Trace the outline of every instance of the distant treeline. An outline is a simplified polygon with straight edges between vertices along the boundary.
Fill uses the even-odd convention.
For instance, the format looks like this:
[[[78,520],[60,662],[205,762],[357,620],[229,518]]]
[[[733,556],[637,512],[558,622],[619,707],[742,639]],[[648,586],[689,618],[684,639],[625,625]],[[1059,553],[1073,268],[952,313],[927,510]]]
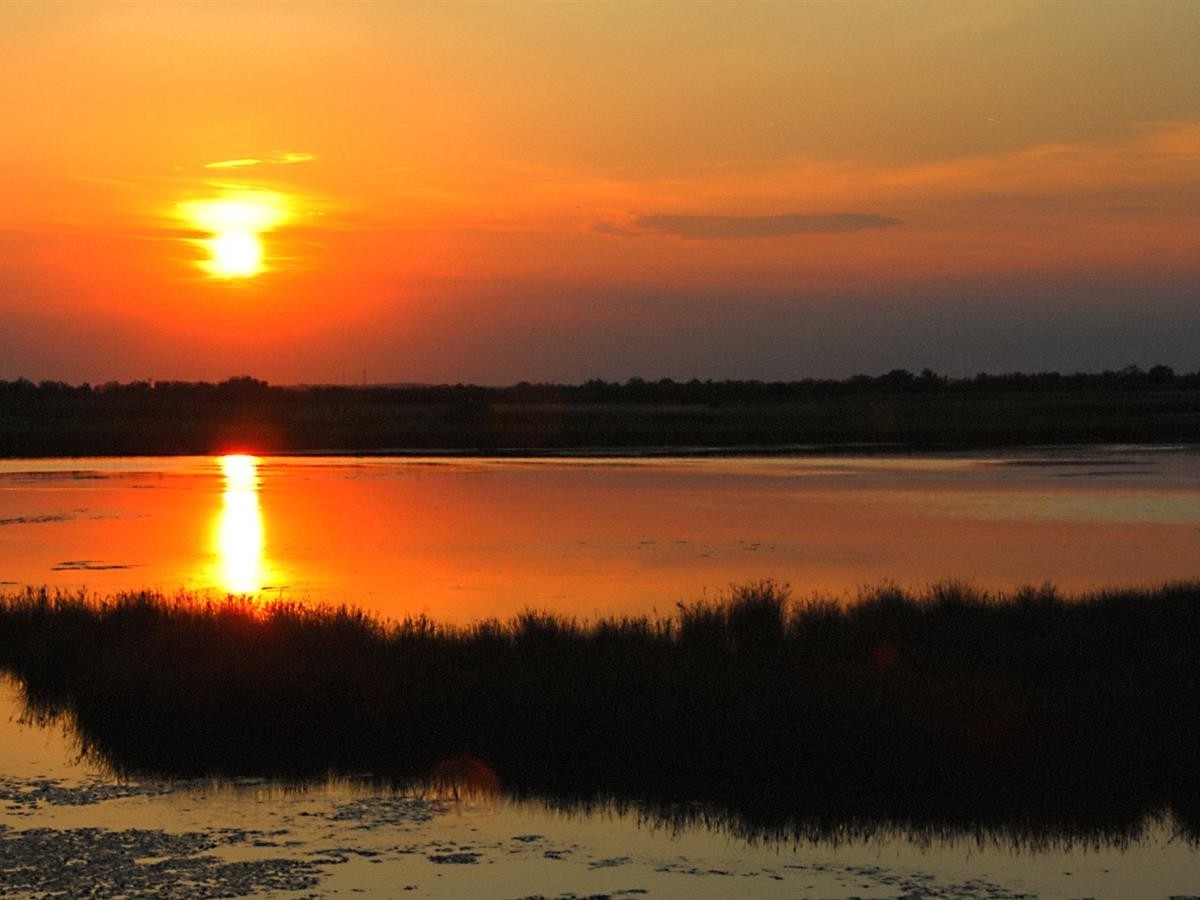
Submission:
[[[756,381],[592,380],[576,385],[522,383],[504,387],[470,385],[278,386],[244,375],[219,382],[143,381],[72,385],[55,381],[0,381],[0,456],[213,453],[237,448],[268,452],[339,450],[353,452],[481,452],[639,448],[739,450],[865,444],[917,449],[1057,443],[1165,441],[1190,442],[1200,439],[1200,371],[1184,375],[1158,365],[1092,373],[983,374],[955,380],[927,369],[917,374],[900,368],[878,376],[860,375],[842,380]]]
[[[950,378],[927,368],[918,373],[898,368],[877,376],[861,374],[844,379],[805,379],[790,381],[669,379],[648,380],[634,376],[623,382],[592,379],[577,385],[523,382],[503,387],[462,384],[426,384],[347,386],[325,385],[276,386],[249,376],[232,377],[219,383],[153,380],[72,385],[61,381],[0,380],[0,398],[19,398],[105,395],[112,397],[152,397],[215,400],[260,400],[270,396],[305,396],[313,398],[332,395],[373,396],[413,402],[510,401],[673,403],[710,403],[756,401],[825,395],[1012,390],[1200,389],[1200,371],[1178,374],[1171,366],[1157,365],[1147,369],[1132,365],[1119,370],[1065,374],[1055,371],[1031,373],[978,374],[964,378]]]

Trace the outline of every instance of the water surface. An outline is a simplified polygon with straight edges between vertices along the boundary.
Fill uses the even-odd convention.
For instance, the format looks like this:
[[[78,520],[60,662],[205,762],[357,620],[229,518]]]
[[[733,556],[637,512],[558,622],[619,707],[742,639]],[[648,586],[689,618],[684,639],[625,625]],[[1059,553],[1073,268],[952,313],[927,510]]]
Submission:
[[[143,587],[277,595],[317,602],[351,602],[392,617],[421,612],[452,623],[512,614],[530,605],[575,615],[670,612],[674,604],[765,577],[790,583],[797,594],[821,593],[850,598],[859,588],[890,580],[909,587],[958,578],[994,590],[1050,581],[1069,591],[1196,577],[1200,545],[1200,453],[1172,448],[1098,447],[952,456],[635,459],[150,458],[0,461],[0,582],[11,589],[40,584],[99,592]],[[11,686],[0,687],[0,880],[44,889],[52,882],[109,895],[172,883],[181,896],[334,893],[451,897],[492,892],[496,896],[827,897],[1169,897],[1200,893],[1200,857],[1169,821],[1152,821],[1118,846],[1074,840],[1032,848],[985,833],[926,837],[895,830],[783,846],[750,842],[698,824],[674,830],[630,813],[564,814],[505,800],[460,802],[390,794],[353,781],[302,787],[261,782],[121,782],[81,759],[68,731],[19,723],[20,703]]]
[[[137,587],[280,595],[298,600],[358,604],[392,617],[418,613],[457,623],[534,607],[577,616],[671,611],[675,603],[768,577],[789,584],[799,596],[817,593],[848,597],[887,580],[912,588],[952,579],[1001,590],[1051,581],[1067,591],[1194,577],[1200,542],[1200,453],[1171,448],[1098,447],[998,455],[649,459],[420,459],[317,457],[12,460],[0,462],[0,583],[46,585],[101,592]]]
[[[1200,885],[1196,848],[1175,835],[1170,822],[1152,823],[1119,849],[1075,841],[1029,848],[975,834],[915,840],[898,829],[828,841],[778,844],[745,840],[712,828],[670,828],[612,808],[588,815],[483,797],[461,799],[387,792],[354,779],[300,786],[247,778],[236,782],[117,780],[80,758],[68,732],[20,722],[21,703],[13,684],[0,677],[0,894],[117,897],[163,895],[184,899],[219,896],[518,897],[797,898],[907,897],[1012,900],[1031,897],[1160,898],[1192,896]]]

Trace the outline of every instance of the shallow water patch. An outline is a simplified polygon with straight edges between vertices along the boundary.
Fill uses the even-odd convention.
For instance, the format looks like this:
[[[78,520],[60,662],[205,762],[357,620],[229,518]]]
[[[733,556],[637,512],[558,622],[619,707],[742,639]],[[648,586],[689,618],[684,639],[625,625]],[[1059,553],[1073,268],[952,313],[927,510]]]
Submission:
[[[14,830],[0,824],[0,873],[3,877],[2,895],[35,894],[42,897],[75,897],[85,886],[89,897],[160,897],[168,884],[171,897],[187,900],[220,896],[247,896],[268,891],[298,891],[318,886],[322,870],[305,860],[275,858],[226,862],[216,851],[252,840],[254,832],[232,829],[174,834],[158,829],[44,828]]]

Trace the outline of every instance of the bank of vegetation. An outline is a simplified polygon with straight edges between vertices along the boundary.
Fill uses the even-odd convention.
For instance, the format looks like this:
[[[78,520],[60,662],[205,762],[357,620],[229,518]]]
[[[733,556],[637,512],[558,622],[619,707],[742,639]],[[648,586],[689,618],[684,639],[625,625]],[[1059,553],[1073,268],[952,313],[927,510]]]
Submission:
[[[84,748],[124,774],[312,777],[365,772],[406,785],[455,776],[561,805],[615,799],[674,819],[715,816],[746,833],[784,835],[863,822],[1114,838],[1133,833],[1147,817],[1171,813],[1193,839],[1200,829],[1200,581],[1063,598],[1049,585],[996,596],[951,583],[917,595],[882,586],[849,604],[795,599],[772,582],[738,588],[721,600],[682,605],[672,617],[608,619],[585,623],[541,612],[454,628],[422,618],[387,623],[353,609],[136,592],[99,599],[29,589],[0,600],[0,668],[20,680],[35,714],[73,718]]]
[[[918,374],[903,370],[842,380],[762,381],[591,381],[578,385],[520,384],[504,388],[463,385],[348,387],[330,386],[284,387],[241,376],[217,384],[167,381],[71,385],[58,382],[0,381],[0,457],[40,456],[206,454],[243,450],[259,452],[436,452],[499,453],[662,448],[669,451],[714,448],[745,452],[760,449],[854,446],[896,450],[1110,442],[1194,442],[1200,439],[1200,372],[1180,375],[1164,365],[1091,374],[1012,374],[950,379],[927,370]]]

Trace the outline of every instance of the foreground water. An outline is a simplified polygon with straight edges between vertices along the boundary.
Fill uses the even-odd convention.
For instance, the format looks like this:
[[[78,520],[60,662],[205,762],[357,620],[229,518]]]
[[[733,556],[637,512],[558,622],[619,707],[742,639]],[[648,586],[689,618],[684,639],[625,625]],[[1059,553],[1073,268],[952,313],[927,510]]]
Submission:
[[[955,577],[995,589],[1050,580],[1067,590],[1195,577],[1200,539],[1200,455],[1182,449],[1105,447],[1005,455],[661,460],[134,459],[0,462],[0,581],[108,591],[132,587],[260,592],[316,601],[352,602],[393,617],[422,611],[445,622],[508,615],[530,605],[581,616],[660,610],[734,583],[773,577],[797,591],[846,595],[887,578],[911,586]],[[157,896],[170,884],[172,896],[312,895],[555,897],[1176,897],[1200,895],[1200,853],[1167,822],[1149,822],[1125,843],[1019,846],[993,835],[909,835],[886,829],[855,838],[778,846],[747,843],[714,828],[666,829],[627,813],[563,814],[495,798],[466,801],[387,794],[351,781],[299,788],[249,780],[237,784],[117,782],[77,757],[63,728],[19,724],[20,699],[9,686],[0,691],[0,895]]]
[[[559,459],[163,458],[0,461],[0,586],[47,585],[104,592],[135,587],[265,593],[300,600],[353,603],[394,618],[416,613],[460,623],[534,607],[582,617],[670,610],[676,602],[767,577],[790,584],[797,594],[847,595],[889,579],[907,588],[955,578],[995,590],[1051,581],[1066,591],[1194,577],[1200,540],[1200,453],[1166,448],[1097,447],[1004,455],[658,459]]]
[[[1143,833],[1119,848],[1087,844],[1016,846],[982,835],[918,840],[894,831],[830,843],[752,844],[716,830],[657,828],[629,813],[565,814],[491,798],[460,799],[391,794],[349,780],[300,788],[247,779],[235,783],[118,781],[80,760],[63,730],[20,723],[18,691],[0,681],[0,896],[257,896],[582,897],[635,897],[1005,898],[1028,897],[1160,898],[1193,896],[1200,887],[1197,848],[1174,835],[1171,823],[1148,823]]]

